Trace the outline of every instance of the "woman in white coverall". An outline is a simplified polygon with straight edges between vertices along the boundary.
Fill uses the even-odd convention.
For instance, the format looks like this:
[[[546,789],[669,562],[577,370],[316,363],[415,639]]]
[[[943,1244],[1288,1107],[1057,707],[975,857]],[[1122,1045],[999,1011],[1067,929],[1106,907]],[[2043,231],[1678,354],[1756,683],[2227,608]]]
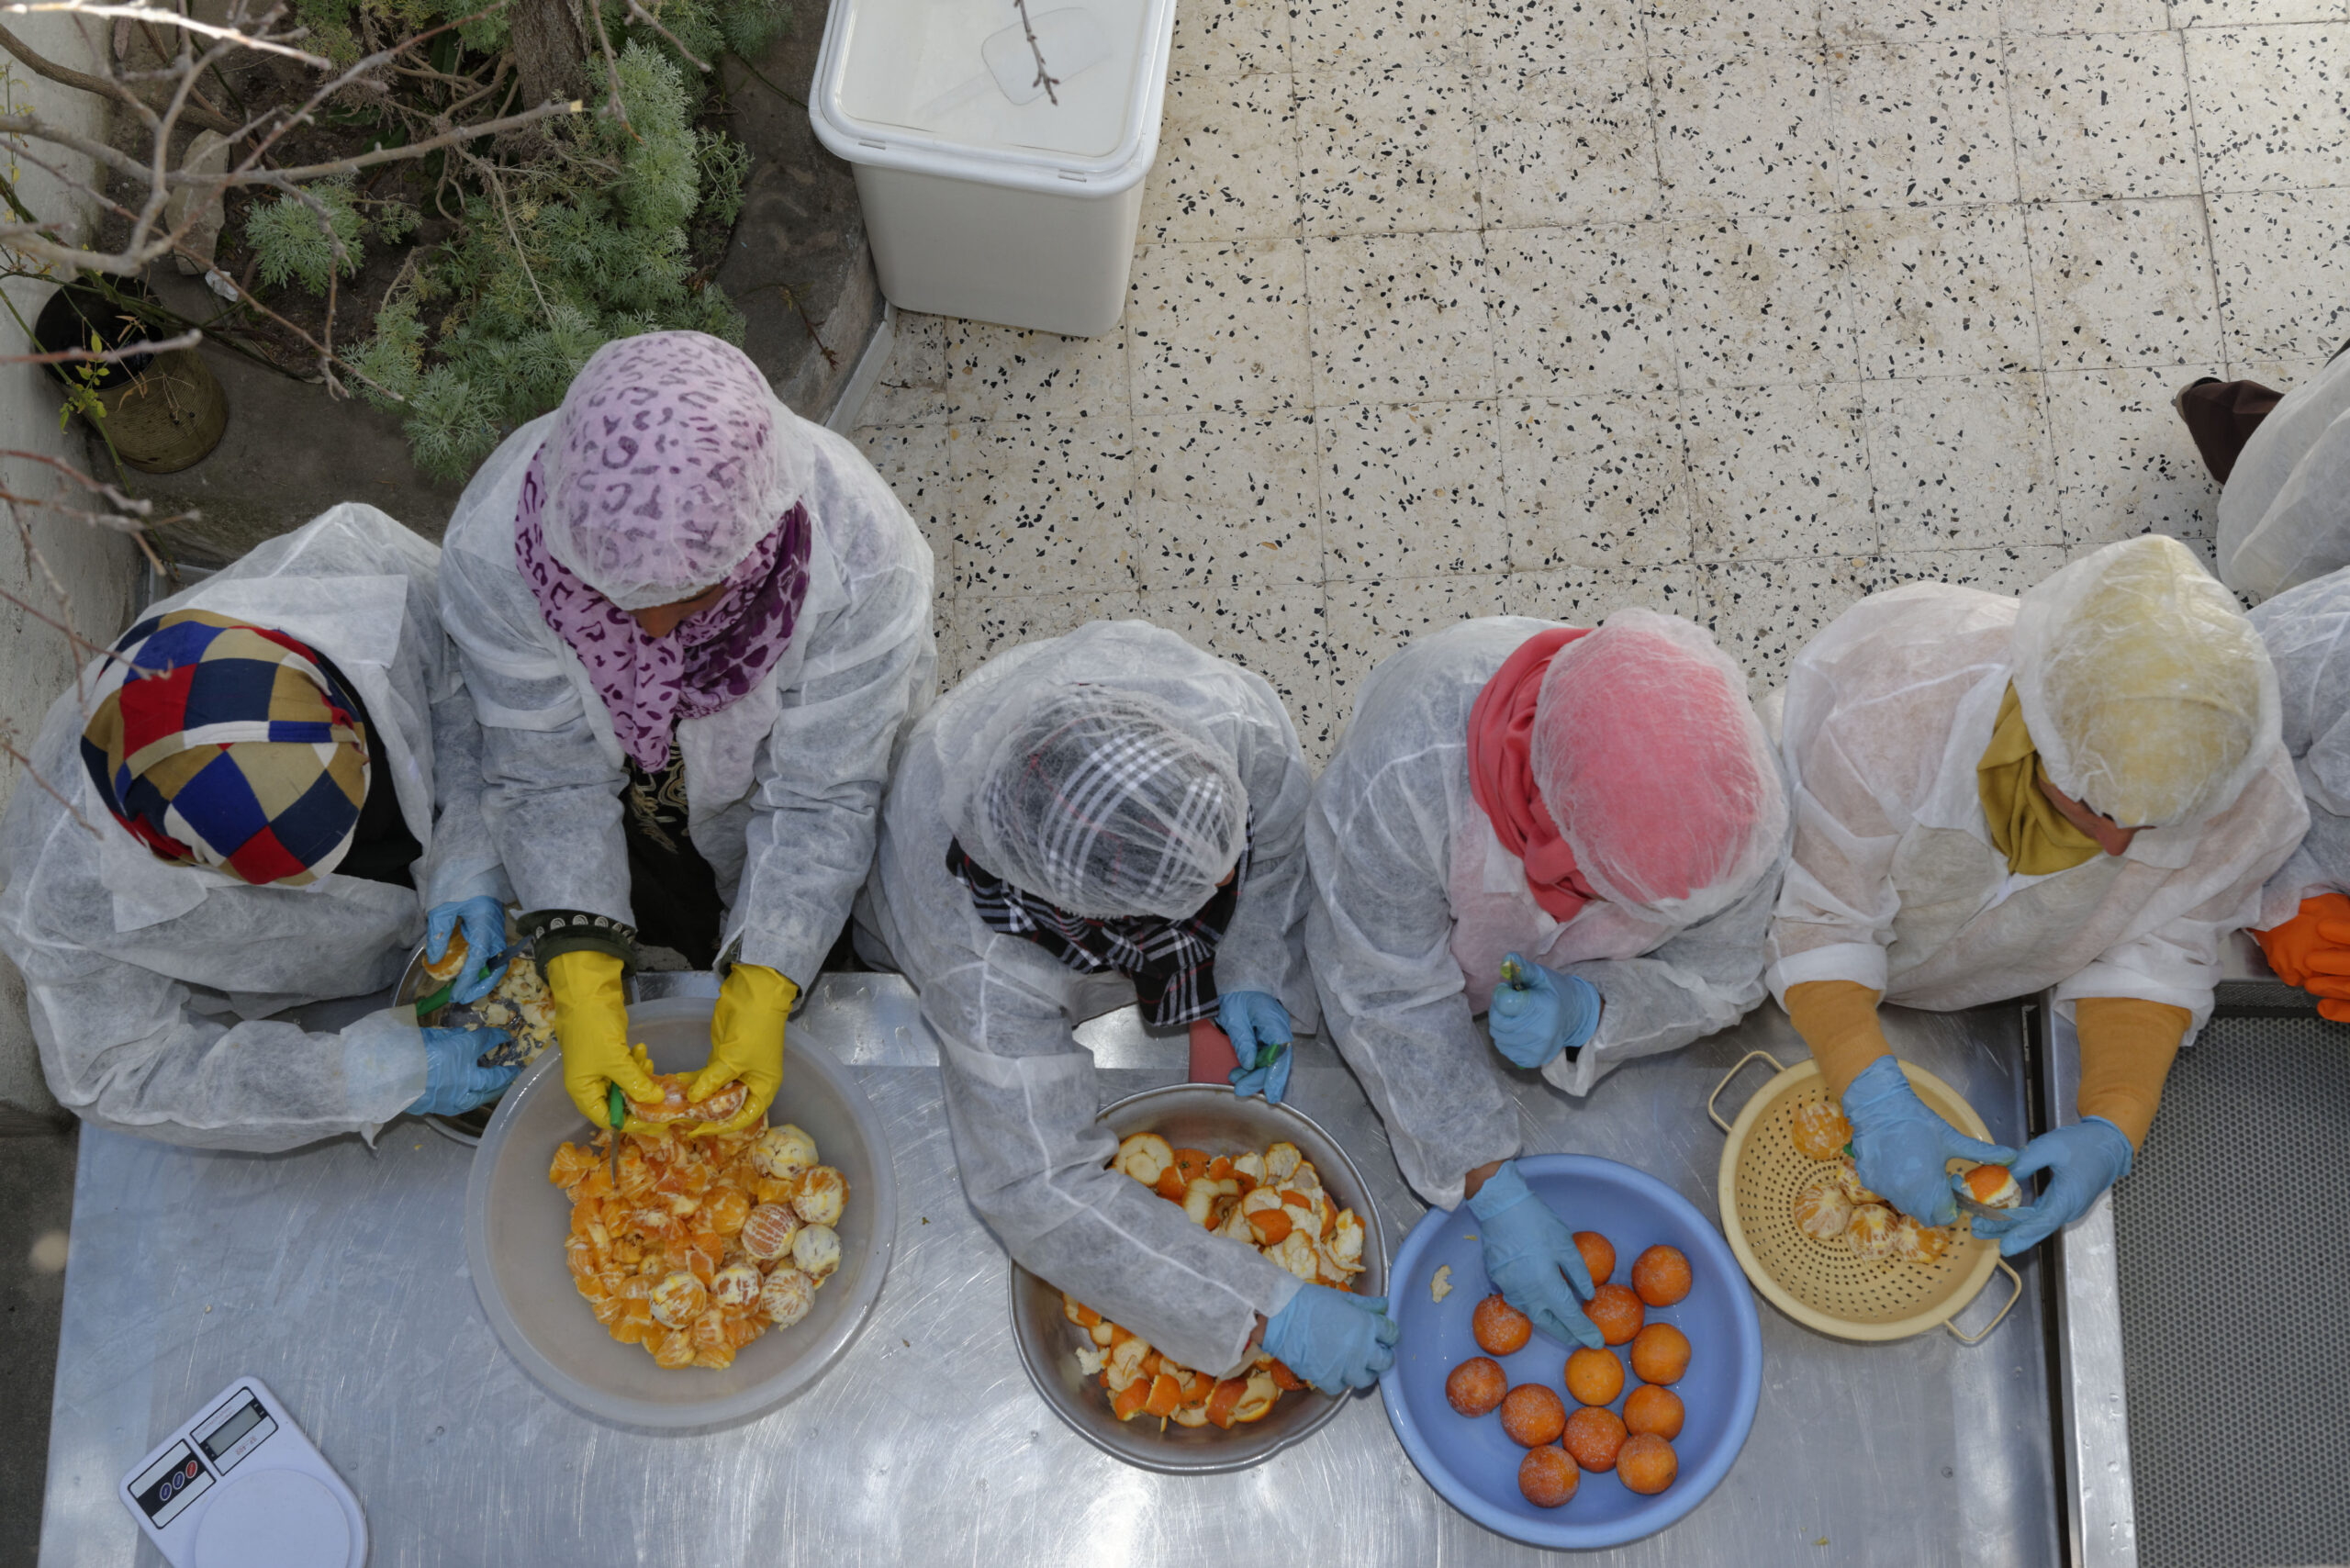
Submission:
[[[2309,819],[2279,734],[2277,677],[2252,625],[2183,544],[2154,534],[2100,548],[2015,599],[1943,584],[1915,583],[1868,598],[1836,620],[1793,663],[1786,689],[1784,747],[1796,807],[1796,846],[1772,932],[1770,980],[1844,1105],[1862,1181],[1926,1224],[1954,1219],[1947,1159],[2008,1160],[2011,1152],[1961,1137],[1912,1093],[1875,1018],[1879,1002],[1953,1011],[2053,988],[2081,1039],[2080,1120],[2033,1138],[2013,1170],[2050,1176],[2036,1203],[1973,1227],[2018,1254],[2079,1216],[2131,1164],[2154,1114],[2169,1061],[2211,1012],[2221,939],[2260,917],[2262,884],[2300,842]]]
[[[1242,1242],[1210,1233],[1108,1163],[1118,1141],[1094,1119],[1102,1104],[1091,1056],[1072,1036],[1077,1023],[1133,999],[1161,1026],[1216,1016],[1233,1035],[1243,1065],[1286,1052],[1292,1020],[1310,1027],[1314,1008],[1298,928],[1306,890],[1304,832],[1310,778],[1288,715],[1267,683],[1141,622],[1099,622],[998,655],[946,697],[914,727],[885,805],[876,871],[859,908],[859,946],[907,975],[941,1044],[947,1107],[966,1193],[1016,1260],[1191,1368],[1221,1375],[1263,1349],[1325,1390],[1367,1385],[1390,1361],[1396,1330],[1382,1301],[1302,1282]]]
[[[2257,601],[2350,565],[2350,352],[2344,352],[2280,399],[2262,418],[2226,473],[2219,504],[2217,539],[2220,576],[2231,588]]]
[[[1477,620],[1419,639],[1372,672],[1342,743],[1316,786],[1306,835],[1315,884],[1306,946],[1334,1038],[1381,1113],[1405,1177],[1432,1205],[1472,1204],[1491,1282],[1552,1338],[1601,1343],[1577,1303],[1593,1293],[1569,1224],[1533,1198],[1509,1160],[1520,1151],[1517,1114],[1494,1053],[1577,1095],[1625,1059],[1675,1049],[1733,1023],[1761,1000],[1763,939],[1788,841],[1788,805],[1776,758],[1747,698],[1745,677],[1695,625],[1637,608],[1617,612],[1595,631],[1514,617]],[[1472,1020],[1489,1007],[1490,1053]]]
[[[2256,608],[2249,617],[2269,653],[2278,682],[2283,742],[2297,769],[2310,816],[2309,831],[2289,860],[2268,880],[2259,930],[2253,932],[2278,977],[2316,995],[2322,1017],[2350,1024],[2350,567],[2288,590]]]
[[[504,1032],[419,1028],[408,1008],[375,1011],[331,1035],[273,1016],[317,1000],[365,995],[395,982],[429,924],[443,946],[460,921],[482,959],[502,947],[504,883],[481,816],[480,732],[437,615],[437,549],[374,508],[343,504],[152,608],[51,707],[0,829],[0,946],[21,971],[47,1080],[61,1103],[95,1125],[190,1146],[274,1152],[349,1131],[369,1136],[402,1111],[460,1113],[496,1096],[517,1070],[477,1065]]]
[[[891,748],[934,681],[929,548],[878,475],[847,441],[792,415],[742,352],[699,332],[659,332],[610,342],[581,369],[559,410],[521,427],[488,459],[462,497],[445,543],[442,609],[485,726],[486,814],[555,1005],[567,1092],[599,1126],[612,1081],[639,1100],[659,1095],[627,1049],[622,979],[640,936],[724,971],[708,1063],[689,1088],[696,1103],[738,1078],[750,1092],[739,1115],[701,1130],[736,1130],[763,1117],[781,1080],[785,1019],[839,935],[868,867]]]

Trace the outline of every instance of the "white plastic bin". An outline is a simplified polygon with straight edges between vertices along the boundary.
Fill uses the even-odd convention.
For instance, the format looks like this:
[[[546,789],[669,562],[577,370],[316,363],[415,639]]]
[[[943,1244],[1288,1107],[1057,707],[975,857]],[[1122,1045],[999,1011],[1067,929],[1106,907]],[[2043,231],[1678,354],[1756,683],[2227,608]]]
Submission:
[[[1029,18],[1056,84],[1049,95],[1035,84],[1035,61],[1012,0],[834,0],[811,94],[811,119],[822,144],[853,165],[882,291],[898,308],[1085,337],[1109,331],[1122,314],[1145,177],[1157,153],[1175,0],[1030,0]]]

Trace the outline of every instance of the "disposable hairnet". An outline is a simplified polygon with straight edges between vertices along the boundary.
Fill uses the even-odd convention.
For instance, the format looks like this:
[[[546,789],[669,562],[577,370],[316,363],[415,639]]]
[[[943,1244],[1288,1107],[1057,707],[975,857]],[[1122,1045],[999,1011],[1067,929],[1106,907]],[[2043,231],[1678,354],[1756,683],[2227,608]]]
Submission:
[[[1091,684],[1038,689],[1032,701],[1008,703],[970,750],[969,784],[953,784],[946,812],[966,851],[992,874],[1084,918],[1184,917],[1203,905],[1238,859],[1248,831],[1248,802],[1231,756],[1154,698]]]
[[[2193,824],[2226,809],[2265,762],[2264,742],[2274,743],[2279,724],[2276,677],[2258,635],[2228,592],[2184,545],[2164,535],[2146,535],[2111,544],[2064,568],[2022,596],[2014,630],[2015,682],[2026,722],[2054,787],[2124,826]]]
[[[599,349],[576,376],[546,437],[543,454],[549,494],[542,522],[546,545],[559,562],[621,609],[637,610],[686,599],[725,579],[805,491],[813,458],[795,427],[778,423],[767,382],[748,356],[722,340],[696,331],[666,331],[618,340]]]
[[[1543,679],[1529,743],[1536,785],[1583,875],[1608,901],[1694,923],[1734,903],[1777,860],[1787,829],[1787,801],[1773,751],[1746,694],[1744,677],[1703,631],[1684,619],[1628,608],[1558,652]]]

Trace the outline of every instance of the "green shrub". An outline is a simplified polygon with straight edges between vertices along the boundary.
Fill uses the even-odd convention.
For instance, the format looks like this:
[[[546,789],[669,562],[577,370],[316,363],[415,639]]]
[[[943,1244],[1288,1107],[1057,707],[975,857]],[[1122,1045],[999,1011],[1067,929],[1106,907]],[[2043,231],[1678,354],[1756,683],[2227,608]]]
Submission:
[[[306,195],[324,209],[325,217],[307,200],[285,195],[250,210],[243,230],[256,255],[259,280],[274,289],[295,281],[314,296],[326,296],[334,273],[355,276],[362,263],[361,234],[364,225],[348,180],[322,181],[305,187]]]

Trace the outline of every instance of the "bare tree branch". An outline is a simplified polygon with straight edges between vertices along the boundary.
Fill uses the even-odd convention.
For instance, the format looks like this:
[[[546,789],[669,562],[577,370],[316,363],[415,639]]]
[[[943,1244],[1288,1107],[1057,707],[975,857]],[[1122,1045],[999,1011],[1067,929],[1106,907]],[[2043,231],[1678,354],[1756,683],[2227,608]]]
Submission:
[[[263,36],[139,5],[93,5],[84,0],[17,0],[0,7],[7,13],[26,15],[65,11],[81,16],[119,17],[174,28],[230,41],[243,47],[286,57],[321,71],[332,69],[332,61]],[[307,36],[307,28],[295,28],[286,37]]]
[[[38,74],[61,84],[138,107],[137,96],[119,83],[73,69],[47,59],[6,28],[0,26],[0,47]],[[188,114],[187,118],[205,128],[225,133],[238,129],[237,123],[201,106]]]
[[[652,28],[673,46],[681,57],[706,75],[713,68],[691,52],[677,37],[661,23],[636,0],[627,0],[628,10],[632,18]]]
[[[6,356],[6,363],[46,364],[71,363],[118,363],[138,355],[161,353],[196,346],[204,340],[204,333],[190,330],[174,338],[158,342],[140,341],[108,349],[95,350],[79,348],[48,353]],[[0,455],[16,455],[1,452]]]

